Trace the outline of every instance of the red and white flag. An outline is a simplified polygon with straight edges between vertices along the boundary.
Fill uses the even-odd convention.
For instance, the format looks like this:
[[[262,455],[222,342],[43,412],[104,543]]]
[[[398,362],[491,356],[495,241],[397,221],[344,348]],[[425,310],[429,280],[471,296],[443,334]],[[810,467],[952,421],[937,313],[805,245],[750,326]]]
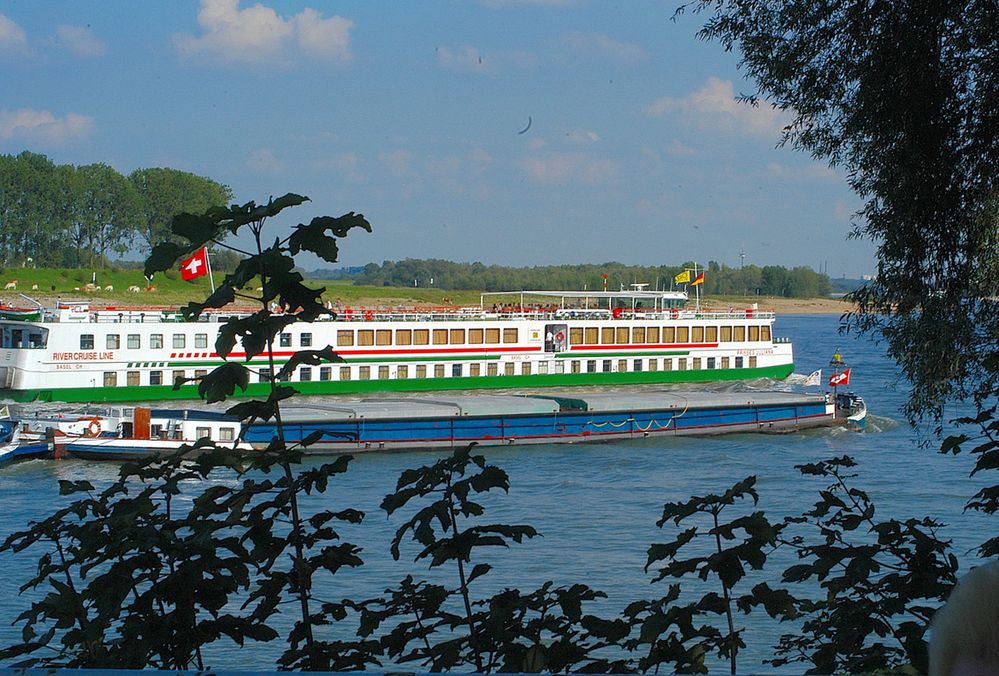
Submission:
[[[829,380],[829,386],[844,386],[849,384],[851,369],[848,368],[839,373],[834,373]]]
[[[180,270],[183,281],[189,281],[200,276],[208,274],[208,269],[207,248],[203,247],[188,258],[182,262]]]

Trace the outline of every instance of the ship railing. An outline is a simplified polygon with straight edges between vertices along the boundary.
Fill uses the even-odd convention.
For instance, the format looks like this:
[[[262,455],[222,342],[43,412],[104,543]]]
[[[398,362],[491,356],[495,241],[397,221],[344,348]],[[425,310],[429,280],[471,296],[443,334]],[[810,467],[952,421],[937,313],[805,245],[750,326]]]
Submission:
[[[604,309],[582,308],[535,309],[523,308],[488,310],[477,308],[357,309],[347,308],[338,312],[336,321],[358,322],[385,321],[423,321],[502,320],[516,319],[552,321],[608,319],[673,321],[678,320],[717,320],[774,319],[774,311],[753,309],[720,311],[687,309],[679,310],[649,310],[639,309],[616,312]]]

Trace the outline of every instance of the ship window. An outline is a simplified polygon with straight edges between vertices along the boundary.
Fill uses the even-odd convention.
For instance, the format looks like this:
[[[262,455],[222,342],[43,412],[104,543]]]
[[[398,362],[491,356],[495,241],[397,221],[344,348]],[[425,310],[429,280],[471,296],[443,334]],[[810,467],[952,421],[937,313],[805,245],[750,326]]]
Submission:
[[[365,365],[358,368],[358,380],[370,380],[371,374],[371,370],[370,366]]]
[[[354,332],[351,330],[337,330],[337,346],[352,346],[354,343]]]
[[[720,332],[720,342],[732,342],[732,326],[722,326]]]
[[[186,334],[173,334],[172,339],[172,348],[186,348]]]
[[[627,327],[616,327],[616,344],[628,344],[630,335],[630,329]]]
[[[730,366],[730,358],[728,357],[721,357],[721,368],[724,369],[728,369]]]
[[[601,344],[614,344],[615,336],[615,332],[614,328],[610,327],[604,327],[601,331]]]
[[[687,343],[689,340],[689,328],[684,326],[685,327],[677,327],[676,332],[676,343]]]
[[[503,343],[509,344],[518,342],[518,328],[503,328]]]
[[[117,372],[104,372],[103,377],[104,387],[117,387]]]
[[[442,345],[447,344],[447,329],[433,329],[433,333],[432,333],[434,345]]]
[[[149,385],[162,385],[162,371],[158,370],[152,370],[149,374]]]
[[[663,361],[663,370],[666,371],[671,371],[672,369],[672,364],[673,360],[670,358],[664,358]]]
[[[480,328],[473,329],[468,329],[468,344],[482,344],[484,341],[484,330]]]
[[[391,345],[392,335],[392,331],[385,329],[380,329],[376,331],[376,344],[380,346],[384,346]]]
[[[598,344],[599,340],[599,331],[598,327],[585,327],[584,331],[585,333],[585,344]]]
[[[659,342],[660,331],[658,327],[648,327],[646,331],[646,342],[654,344]]]
[[[757,357],[755,356],[750,356],[749,359],[749,368],[757,368]]]
[[[589,360],[586,362],[587,366],[587,372],[591,373],[596,372],[596,360]]]
[[[339,368],[339,379],[342,381],[350,381],[350,366],[344,366]]]
[[[412,345],[412,330],[408,329],[402,329],[396,331],[396,345]]]
[[[299,370],[299,380],[303,382],[308,382],[312,380],[312,376],[311,367],[301,367]]]
[[[662,343],[675,343],[675,329],[672,327],[664,327],[662,331]]]
[[[445,371],[443,364],[436,364],[434,367],[434,378],[443,378]]]
[[[485,333],[486,338],[485,342],[488,344],[496,344],[500,342],[500,330],[497,328],[487,328]]]
[[[733,336],[735,342],[741,342],[745,341],[745,326],[734,326],[734,332]]]
[[[632,330],[632,342],[638,344],[644,344],[646,341],[646,329],[643,327],[637,327]]]
[[[691,341],[695,343],[704,343],[704,327],[700,326],[693,326],[691,333]]]
[[[700,370],[702,365],[702,361],[700,357],[696,357],[692,359],[692,369],[695,370]]]
[[[208,344],[208,337],[206,333],[196,333],[194,337],[195,341],[195,348],[203,349],[207,348]]]
[[[401,365],[397,367],[397,373],[396,375],[397,379],[404,379],[408,378],[408,367],[405,365]]]
[[[416,365],[416,378],[427,378],[427,369],[426,365]]]
[[[320,381],[327,381],[331,380],[332,367],[324,366],[320,368]]]
[[[141,349],[141,339],[139,334],[128,334],[126,344],[128,349]]]
[[[172,383],[176,384],[183,381],[186,376],[185,370],[175,370],[172,374]]]
[[[281,382],[289,382],[292,375],[283,369],[278,369],[278,377]]]
[[[128,371],[126,374],[126,382],[128,386],[138,386],[140,383],[140,373],[137,371]]]
[[[627,367],[627,360],[623,359],[619,359],[621,360],[618,360],[618,372],[627,372],[628,368]]]
[[[754,325],[749,327],[749,340],[754,342],[760,340],[760,333],[758,325]]]
[[[230,442],[235,440],[235,429],[231,427],[221,427],[219,430],[219,441],[230,441]]]
[[[508,362],[504,364],[504,375],[510,376],[514,375],[514,362]]]
[[[640,359],[635,359],[633,363],[633,371],[642,371],[643,369],[642,360]]]
[[[538,370],[539,374],[549,374],[549,362],[547,360],[539,362],[539,368]]]
[[[658,371],[658,359],[653,358],[648,360],[648,371]]]
[[[464,329],[451,329],[450,331],[449,340],[450,344],[465,344],[465,333]]]
[[[581,363],[580,360],[572,360],[571,365],[571,373],[580,373],[580,367]]]
[[[583,343],[583,327],[573,327],[569,329],[569,334],[570,344],[575,345],[579,345]]]
[[[760,340],[768,342],[772,340],[771,333],[771,327],[768,325],[760,327]]]
[[[260,368],[258,376],[258,382],[269,382],[271,375],[271,371],[269,367]]]
[[[80,350],[94,350],[94,334],[81,334],[80,339]]]
[[[413,345],[427,345],[429,342],[429,331],[426,329],[417,329],[413,331]]]
[[[374,344],[374,332],[371,330],[359,330],[357,333],[357,345],[362,346],[370,346]]]
[[[498,376],[498,364],[495,362],[489,362],[487,365],[487,376]]]
[[[716,358],[712,357],[708,357],[707,360],[707,369],[715,369],[716,367]]]
[[[736,356],[738,357],[735,357],[735,367],[738,368],[742,368],[744,364],[744,358],[740,356]]]
[[[150,349],[163,349],[163,334],[150,334]]]
[[[312,334],[309,332],[304,332],[300,334],[300,345],[303,347],[308,347],[312,346]]]
[[[458,363],[452,364],[452,377],[456,377],[460,378],[463,374],[462,364]]]
[[[481,364],[477,363],[470,364],[469,375],[472,377],[479,377],[481,374]]]
[[[279,347],[290,347],[292,344],[291,338],[291,334],[283,332],[279,334]]]
[[[202,379],[206,376],[208,372],[207,369],[196,369],[194,373],[195,377],[195,378]]]
[[[612,360],[608,359],[602,360],[602,371],[606,373],[612,372],[613,368],[612,367]]]
[[[532,371],[531,362],[523,362],[521,371],[522,375],[530,375]]]
[[[717,338],[718,334],[718,326],[710,326],[705,328],[705,338],[706,342],[714,343],[719,341]]]
[[[119,334],[108,334],[106,337],[106,345],[107,349],[120,349],[121,342]]]
[[[687,369],[687,358],[677,358],[677,370],[684,371]]]
[[[211,439],[210,428],[206,427],[196,427],[196,439]]]

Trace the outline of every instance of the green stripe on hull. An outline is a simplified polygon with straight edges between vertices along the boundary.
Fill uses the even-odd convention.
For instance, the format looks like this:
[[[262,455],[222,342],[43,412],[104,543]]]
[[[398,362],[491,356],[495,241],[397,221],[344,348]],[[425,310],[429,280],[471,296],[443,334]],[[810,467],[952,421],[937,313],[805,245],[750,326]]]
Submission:
[[[755,368],[607,373],[580,373],[512,375],[451,378],[432,378],[383,380],[315,381],[286,383],[306,395],[336,395],[381,392],[426,392],[450,390],[495,389],[641,384],[668,384],[744,380],[759,378],[784,379],[793,372],[794,364]],[[171,385],[156,386],[130,386],[107,388],[66,388],[25,391],[0,390],[0,398],[21,402],[42,401],[87,402],[124,402],[198,399],[196,385],[186,385],[175,391]],[[251,383],[247,391],[237,395],[240,397],[265,397],[269,391],[268,383]]]

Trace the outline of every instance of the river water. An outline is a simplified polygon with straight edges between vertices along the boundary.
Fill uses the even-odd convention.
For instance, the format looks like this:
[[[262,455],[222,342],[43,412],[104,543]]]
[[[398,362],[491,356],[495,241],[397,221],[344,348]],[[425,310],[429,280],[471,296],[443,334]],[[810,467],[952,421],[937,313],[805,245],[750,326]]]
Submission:
[[[780,316],[773,333],[793,339],[798,375],[823,367],[826,380],[830,356],[839,349],[853,368],[851,388],[866,398],[870,414],[867,432],[858,433],[836,428],[778,436],[742,434],[723,437],[662,439],[597,444],[538,446],[483,450],[488,460],[507,471],[512,486],[508,495],[488,496],[484,523],[531,524],[543,537],[487,555],[495,570],[474,584],[479,597],[509,586],[530,592],[549,579],[557,584],[583,583],[607,593],[609,598],[587,609],[606,618],[617,615],[629,602],[665,594],[665,584],[650,585],[654,573],[643,571],[650,543],[670,541],[676,532],[671,525],[656,528],[664,503],[719,492],[751,474],[758,477],[759,505],[773,521],[809,510],[827,481],[801,476],[795,465],[848,454],[859,462],[855,485],[871,494],[881,519],[931,516],[948,525],[940,534],[953,540],[963,568],[974,562],[968,551],[988,537],[987,521],[975,514],[963,514],[963,505],[985,482],[968,479],[971,457],[940,455],[929,430],[909,427],[899,412],[907,392],[896,367],[873,340],[838,335],[838,317],[830,315]],[[362,526],[340,529],[346,540],[363,547],[364,567],[337,574],[333,586],[321,590],[325,598],[372,598],[408,574],[454,585],[451,571],[428,571],[425,562],[412,563],[417,550],[409,545],[398,563],[387,553],[392,535],[408,516],[387,517],[378,507],[404,469],[432,463],[442,455],[416,452],[358,455],[325,496],[307,499],[309,507],[357,508],[368,514]],[[118,468],[113,464],[75,461],[31,461],[0,469],[1,538],[52,511],[60,502],[57,479],[86,479],[99,484],[112,480]],[[31,552],[0,555],[4,572],[0,584],[0,645],[16,641],[20,630],[10,624],[32,599],[17,590],[31,575],[36,561]],[[780,634],[790,629],[771,622],[761,612],[736,618],[748,647],[739,656],[740,672],[773,669],[764,664]],[[271,668],[284,645],[276,642],[240,648],[226,644],[212,650],[211,665],[223,669]],[[761,573],[753,573],[736,592],[745,592],[760,579],[776,584],[783,569],[793,561],[776,559]],[[803,671],[800,666],[784,670],[789,674]]]

